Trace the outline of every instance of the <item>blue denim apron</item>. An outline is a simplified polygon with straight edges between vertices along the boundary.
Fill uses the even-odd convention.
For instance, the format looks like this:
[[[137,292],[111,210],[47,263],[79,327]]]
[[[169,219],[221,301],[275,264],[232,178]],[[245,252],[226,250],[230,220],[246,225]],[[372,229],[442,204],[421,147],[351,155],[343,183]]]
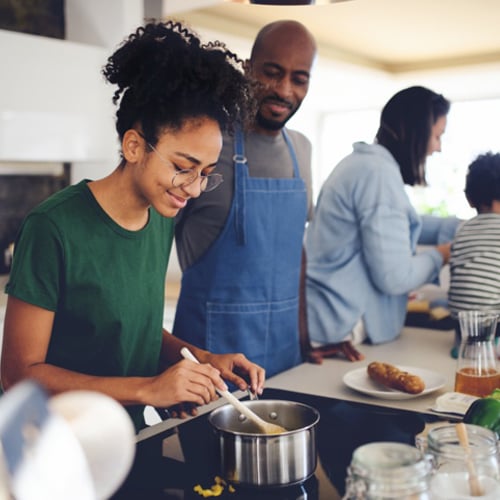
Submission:
[[[307,214],[307,197],[305,183],[300,177],[296,156],[289,138],[283,129],[283,134],[293,162],[294,178],[250,178],[244,150],[244,137],[240,130],[236,134],[234,148],[234,198],[225,226],[215,242],[200,259],[183,273],[181,291],[177,307],[173,331],[175,335],[197,346],[216,353],[243,352],[249,359],[265,368],[268,377],[298,364],[301,360],[298,331],[298,305],[300,265],[304,230]]]

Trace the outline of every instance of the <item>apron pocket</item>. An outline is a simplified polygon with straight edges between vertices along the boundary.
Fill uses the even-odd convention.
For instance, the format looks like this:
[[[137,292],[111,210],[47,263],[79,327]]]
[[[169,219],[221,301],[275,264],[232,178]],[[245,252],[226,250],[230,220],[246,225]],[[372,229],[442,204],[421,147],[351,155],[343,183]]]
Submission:
[[[249,359],[265,368],[268,376],[300,363],[300,353],[298,333],[298,297],[288,300],[265,303],[207,303],[207,349],[216,353],[243,352]]]

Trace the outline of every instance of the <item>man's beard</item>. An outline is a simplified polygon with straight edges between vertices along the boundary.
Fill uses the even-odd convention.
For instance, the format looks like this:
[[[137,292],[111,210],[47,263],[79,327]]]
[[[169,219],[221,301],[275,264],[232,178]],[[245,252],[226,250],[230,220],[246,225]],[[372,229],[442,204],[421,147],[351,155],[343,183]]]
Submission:
[[[270,131],[278,131],[282,129],[290,118],[294,115],[297,110],[296,108],[285,120],[279,121],[266,118],[259,112],[257,113],[256,118],[257,123],[262,129]]]

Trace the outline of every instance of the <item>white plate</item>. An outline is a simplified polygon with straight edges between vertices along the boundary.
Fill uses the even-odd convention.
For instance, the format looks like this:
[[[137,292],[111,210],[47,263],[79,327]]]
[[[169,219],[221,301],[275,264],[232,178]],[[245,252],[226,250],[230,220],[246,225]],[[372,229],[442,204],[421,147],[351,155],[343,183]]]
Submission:
[[[412,374],[420,376],[426,385],[424,391],[418,394],[412,394],[385,387],[373,381],[368,375],[366,366],[361,368],[355,369],[348,372],[343,376],[343,382],[349,387],[357,391],[377,398],[398,400],[409,399],[426,395],[443,387],[446,381],[444,376],[436,372],[424,369],[414,367],[397,365],[399,369],[406,371]]]

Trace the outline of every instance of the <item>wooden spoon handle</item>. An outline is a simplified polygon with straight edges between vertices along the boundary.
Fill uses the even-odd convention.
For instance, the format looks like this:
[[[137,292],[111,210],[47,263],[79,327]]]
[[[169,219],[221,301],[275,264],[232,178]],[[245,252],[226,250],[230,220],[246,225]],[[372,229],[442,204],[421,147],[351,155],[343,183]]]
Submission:
[[[459,441],[465,452],[466,464],[468,469],[469,475],[469,484],[470,492],[472,496],[482,496],[483,492],[482,488],[480,484],[471,454],[471,450],[469,444],[467,429],[464,423],[461,422],[456,424],[456,430]]]
[[[246,406],[242,403],[232,394],[228,391],[224,391],[216,388],[218,394],[227,399],[235,408],[261,428],[266,431],[268,423],[252,411]],[[187,347],[183,347],[180,352],[183,357],[192,361],[199,364],[199,362],[195,356],[191,352]]]

